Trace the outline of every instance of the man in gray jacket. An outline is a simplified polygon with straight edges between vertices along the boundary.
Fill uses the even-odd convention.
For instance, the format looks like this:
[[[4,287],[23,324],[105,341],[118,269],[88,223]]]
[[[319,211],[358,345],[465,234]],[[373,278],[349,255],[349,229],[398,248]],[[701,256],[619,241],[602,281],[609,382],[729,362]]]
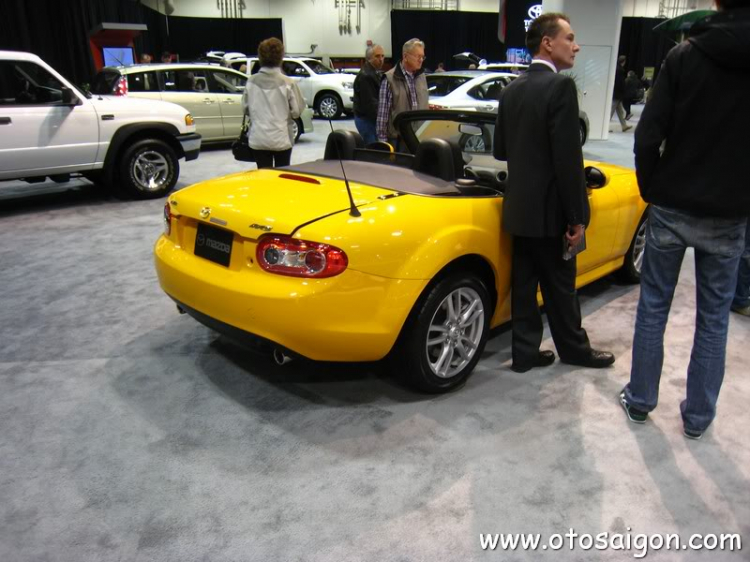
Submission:
[[[415,38],[405,42],[402,51],[402,61],[385,73],[385,77],[381,82],[377,120],[377,134],[378,140],[390,142],[397,151],[406,149],[400,145],[399,134],[393,124],[395,117],[400,113],[404,111],[429,108],[429,98],[427,84],[422,65],[425,59],[425,46],[423,42]]]

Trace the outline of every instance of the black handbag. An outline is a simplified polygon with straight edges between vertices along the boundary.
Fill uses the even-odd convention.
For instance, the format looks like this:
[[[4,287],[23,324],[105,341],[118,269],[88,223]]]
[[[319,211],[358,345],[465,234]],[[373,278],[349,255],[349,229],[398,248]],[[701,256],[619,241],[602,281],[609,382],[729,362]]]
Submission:
[[[239,161],[250,162],[255,162],[254,152],[248,143],[248,133],[249,125],[247,121],[247,115],[243,115],[243,120],[240,133],[238,139],[234,140],[231,146],[234,158]]]

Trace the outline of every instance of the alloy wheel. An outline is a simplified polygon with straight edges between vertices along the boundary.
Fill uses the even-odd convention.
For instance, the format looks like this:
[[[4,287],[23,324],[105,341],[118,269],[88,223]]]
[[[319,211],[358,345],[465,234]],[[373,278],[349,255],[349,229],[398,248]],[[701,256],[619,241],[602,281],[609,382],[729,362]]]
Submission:
[[[484,305],[478,293],[473,288],[463,287],[454,290],[446,296],[438,307],[429,325],[425,350],[430,368],[435,375],[442,378],[450,378],[462,372],[475,355],[481,341],[484,329]]]
[[[320,102],[319,110],[321,115],[326,118],[330,119],[336,116],[338,112],[338,102],[334,98],[330,96],[325,96]]]
[[[645,219],[640,226],[637,232],[634,243],[632,259],[634,268],[640,275],[642,268],[643,260],[645,252],[646,238],[646,228],[647,230],[648,219]]]
[[[144,191],[156,191],[163,187],[168,180],[169,176],[169,164],[166,158],[158,152],[153,150],[146,150],[137,155],[132,164],[133,176],[139,188]]]

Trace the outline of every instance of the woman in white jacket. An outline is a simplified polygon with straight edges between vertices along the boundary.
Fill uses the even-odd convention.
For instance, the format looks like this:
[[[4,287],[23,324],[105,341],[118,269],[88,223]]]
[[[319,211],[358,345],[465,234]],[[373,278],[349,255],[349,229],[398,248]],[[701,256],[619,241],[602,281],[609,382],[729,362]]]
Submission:
[[[293,80],[282,73],[280,68],[284,55],[284,45],[278,38],[270,38],[261,42],[258,50],[259,60],[261,67],[258,73],[248,79],[242,101],[244,111],[249,120],[248,144],[253,150],[258,168],[269,168],[286,166],[290,164],[293,141],[293,121],[298,118],[305,107],[305,102],[297,85]]]

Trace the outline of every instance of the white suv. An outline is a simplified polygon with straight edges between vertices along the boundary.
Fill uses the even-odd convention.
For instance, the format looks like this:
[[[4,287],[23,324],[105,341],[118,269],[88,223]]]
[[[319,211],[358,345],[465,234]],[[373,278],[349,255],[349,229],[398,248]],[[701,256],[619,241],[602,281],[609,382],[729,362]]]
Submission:
[[[0,50],[0,180],[25,180],[32,183],[44,181],[46,177],[65,182],[72,173],[115,186],[123,193],[136,198],[152,198],[164,195],[174,187],[179,175],[179,159],[193,160],[199,156],[202,138],[196,131],[192,116],[184,108],[171,103],[111,96],[86,96],[35,54]]]
[[[347,74],[338,73],[324,65],[321,61],[311,58],[285,57],[282,63],[282,71],[297,82],[307,105],[313,107],[316,113],[327,119],[335,119],[345,112],[350,114],[353,110],[353,90],[354,76]],[[246,64],[248,74],[254,74],[260,69],[257,57],[231,58],[228,63],[237,70]]]

